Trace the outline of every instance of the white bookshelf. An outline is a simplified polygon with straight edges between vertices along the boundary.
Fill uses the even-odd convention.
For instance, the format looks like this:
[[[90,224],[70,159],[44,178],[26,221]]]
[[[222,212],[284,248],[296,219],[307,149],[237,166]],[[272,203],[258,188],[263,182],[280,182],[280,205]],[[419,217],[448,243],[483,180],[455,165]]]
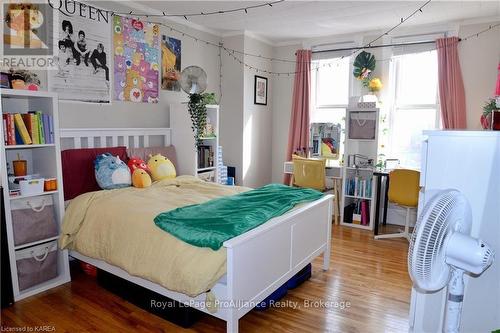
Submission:
[[[189,175],[200,176],[201,173],[214,171],[215,175],[215,182],[218,182],[219,175],[218,174],[217,164],[219,152],[217,148],[219,145],[219,105],[207,105],[207,119],[213,127],[215,136],[202,138],[201,146],[210,146],[213,152],[213,165],[201,167],[198,158],[198,153],[196,149],[194,136],[191,127],[191,120],[187,108],[187,104],[170,104],[170,127],[173,129],[172,134],[172,144],[176,148],[177,162],[177,175]]]
[[[26,113],[30,111],[40,111],[53,117],[54,127],[54,144],[24,145],[6,145],[4,141],[3,126],[0,126],[0,161],[1,183],[3,187],[6,222],[6,230],[14,296],[14,300],[18,301],[29,296],[36,294],[70,281],[68,254],[66,250],[57,249],[57,277],[24,290],[19,290],[16,257],[16,251],[25,249],[42,244],[57,240],[59,236],[47,238],[24,244],[15,245],[14,241],[11,206],[14,201],[21,200],[28,200],[40,196],[51,196],[54,208],[54,214],[60,230],[64,211],[64,202],[59,134],[58,113],[58,99],[56,94],[45,92],[37,92],[21,90],[0,89],[0,103],[1,113]],[[44,178],[57,178],[57,190],[45,192],[37,195],[10,196],[9,189],[7,163],[12,167],[12,160],[16,159],[19,153],[27,162],[28,174],[39,174]]]
[[[373,174],[374,169],[370,167],[356,167],[348,165],[348,155],[360,154],[372,159],[376,165],[378,141],[379,108],[359,108],[350,104],[346,111],[346,129],[344,149],[344,166],[342,169],[342,177],[341,214],[340,225],[369,230],[373,230],[374,226],[376,183]],[[374,137],[370,139],[361,139],[351,138],[349,130],[350,113],[357,113],[370,114],[375,117],[375,122]],[[344,220],[344,208],[352,203],[360,202],[365,200],[369,207],[369,219],[366,225],[361,224],[361,214],[353,214],[353,223],[346,223]],[[348,181],[356,177],[366,183],[370,180],[371,184],[369,193],[367,193],[365,186],[363,191],[356,187],[356,191],[348,191]]]

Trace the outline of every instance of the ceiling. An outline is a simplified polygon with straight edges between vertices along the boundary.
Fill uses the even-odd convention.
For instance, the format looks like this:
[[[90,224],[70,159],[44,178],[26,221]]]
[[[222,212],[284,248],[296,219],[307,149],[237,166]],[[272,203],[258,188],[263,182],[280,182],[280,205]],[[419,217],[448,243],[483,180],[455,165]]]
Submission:
[[[285,43],[291,41],[324,36],[386,29],[398,23],[401,17],[405,17],[421,6],[425,1],[288,1],[269,6],[249,10],[247,14],[240,12],[188,18],[189,22],[202,26],[222,35],[244,30],[266,39],[274,43]],[[406,22],[405,26],[439,23],[482,18],[486,17],[500,19],[500,0],[490,1],[443,1],[433,0],[418,14]],[[174,14],[219,10],[225,10],[266,2],[264,1],[140,1],[141,7],[168,12]]]

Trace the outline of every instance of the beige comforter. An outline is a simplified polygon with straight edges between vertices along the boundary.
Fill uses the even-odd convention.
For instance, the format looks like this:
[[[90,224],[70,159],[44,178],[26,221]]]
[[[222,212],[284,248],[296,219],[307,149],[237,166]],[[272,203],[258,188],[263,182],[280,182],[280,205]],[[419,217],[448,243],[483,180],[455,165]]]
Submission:
[[[75,250],[83,255],[103,260],[123,269],[132,275],[141,277],[161,285],[170,290],[180,292],[194,297],[208,290],[226,273],[226,252],[224,247],[217,251],[211,249],[192,246],[178,239],[157,227],[152,220],[157,214],[182,206],[204,202],[211,199],[248,190],[246,187],[226,186],[205,182],[190,176],[182,176],[172,180],[160,181],[145,189],[131,187],[123,189],[101,191],[86,193],[72,200],[65,213],[60,241],[60,247]]]

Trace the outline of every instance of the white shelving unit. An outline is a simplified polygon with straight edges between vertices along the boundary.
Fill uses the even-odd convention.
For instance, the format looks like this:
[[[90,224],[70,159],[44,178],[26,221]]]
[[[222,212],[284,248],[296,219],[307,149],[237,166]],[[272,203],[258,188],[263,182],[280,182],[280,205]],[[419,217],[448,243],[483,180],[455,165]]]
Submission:
[[[342,169],[342,186],[341,207],[340,216],[341,214],[340,225],[370,230],[373,230],[374,226],[375,203],[376,185],[373,175],[374,169],[369,167],[356,167],[347,165],[349,155],[359,154],[367,157],[375,162],[377,157],[379,116],[379,108],[361,108],[350,106],[346,112],[346,129],[344,149],[344,163],[345,165]],[[357,121],[351,118],[351,114],[372,115],[375,119],[374,138],[366,139],[351,138],[349,121]],[[361,214],[353,214],[353,223],[346,223],[344,220],[344,208],[353,203],[361,202],[364,201],[369,205],[369,219],[367,224],[361,224]],[[366,186],[364,190],[359,190],[356,186],[356,191],[352,191],[352,189],[349,185],[349,180],[357,177],[367,183],[371,182],[368,192]]]
[[[187,104],[170,104],[170,127],[173,128],[172,135],[172,143],[176,150],[178,164],[177,167],[177,175],[188,175],[201,176],[200,174],[207,172],[214,171],[215,175],[215,182],[218,182],[219,177],[217,167],[218,156],[219,152],[217,148],[219,145],[219,105],[207,105],[207,116],[208,120],[213,127],[214,132],[214,136],[203,138],[201,146],[210,146],[213,152],[213,166],[203,167],[199,167],[198,154],[195,145],[195,141],[191,125],[191,120],[187,108]]]
[[[39,293],[70,281],[68,254],[66,250],[57,250],[57,277],[34,286],[23,290],[19,289],[16,259],[16,252],[23,249],[57,240],[59,236],[52,237],[20,245],[14,245],[14,241],[11,206],[14,201],[21,200],[26,200],[40,196],[51,196],[54,208],[54,214],[60,230],[64,209],[63,189],[58,119],[58,99],[56,94],[45,92],[39,92],[20,90],[0,89],[0,99],[1,113],[26,113],[30,111],[40,111],[53,117],[54,125],[54,144],[26,145],[4,145],[3,126],[0,126],[0,163],[1,181],[4,192],[7,237],[11,272],[14,296],[15,302],[30,296]],[[51,191],[36,195],[15,196],[10,197],[9,190],[7,163],[12,167],[12,160],[16,159],[19,153],[27,162],[28,174],[36,173],[45,178],[57,178],[57,191]]]

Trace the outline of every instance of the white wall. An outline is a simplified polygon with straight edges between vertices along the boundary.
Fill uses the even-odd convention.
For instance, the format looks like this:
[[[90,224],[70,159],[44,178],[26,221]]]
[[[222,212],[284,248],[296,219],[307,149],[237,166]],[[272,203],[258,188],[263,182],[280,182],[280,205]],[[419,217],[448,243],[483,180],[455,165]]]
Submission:
[[[244,108],[243,131],[243,185],[251,187],[259,187],[269,183],[271,179],[272,141],[272,130],[273,112],[272,108],[273,98],[272,80],[270,75],[246,68],[244,70]],[[269,57],[273,57],[272,47],[263,42],[248,36],[244,36],[244,51],[248,53]],[[255,75],[266,77],[268,78],[268,92],[267,105],[258,105],[254,104],[254,83]],[[245,59],[249,65],[266,70],[271,70],[271,62],[247,55]]]
[[[223,157],[225,164],[236,167],[236,176],[237,184],[252,187],[263,186],[271,181],[272,139],[272,81],[270,75],[247,68],[238,62],[225,51],[222,59],[223,67],[223,76],[222,80],[223,96],[221,107],[221,144],[223,148]],[[268,57],[273,56],[273,47],[242,32],[234,36],[224,37],[223,42],[225,47]],[[268,78],[268,105],[254,105],[254,81],[255,75],[263,76]],[[270,62],[256,57],[235,53],[236,57],[249,65],[263,69],[271,70]]]
[[[223,158],[225,165],[236,167],[236,181],[241,185],[243,165],[243,121],[244,99],[244,72],[243,65],[237,62],[229,55],[225,51],[222,54],[222,87],[223,95],[220,110],[220,144],[222,147]],[[233,49],[243,50],[244,46],[244,38],[240,36],[225,37],[223,41],[225,47]]]
[[[112,101],[112,105],[103,105],[87,103],[59,102],[60,128],[105,127],[169,127],[169,104],[183,101],[187,101],[187,95],[183,92],[173,92],[160,90],[160,102],[155,104]],[[182,69],[191,65],[197,65],[201,67],[207,72],[208,80],[207,92],[214,92],[219,96],[219,65],[218,48],[184,37],[162,26],[161,30],[162,34],[182,40]],[[171,26],[219,44],[220,37],[173,23],[167,22]],[[127,8],[117,2],[101,1],[92,4],[101,8],[116,10],[123,10]],[[39,73],[42,81],[42,88],[47,89],[46,73]],[[111,81],[113,79],[113,59],[111,59],[110,70]],[[157,19],[150,19],[151,22],[163,22]],[[112,32],[110,27],[110,38]]]
[[[483,34],[478,38],[472,38],[459,44],[459,54],[466,95],[467,117],[467,125],[468,129],[481,129],[480,121],[480,117],[483,111],[482,107],[485,103],[487,99],[493,97],[497,76],[497,67],[500,61],[500,29],[496,28]],[[460,27],[460,36],[467,36],[481,30],[488,28],[491,23],[468,25]]]
[[[274,76],[272,80],[273,84],[272,112],[273,116],[272,143],[272,182],[279,183],[283,182],[283,164],[285,160],[288,141],[288,135],[292,104],[292,100],[294,79],[294,75],[287,76],[281,75],[279,76]],[[274,48],[274,58],[295,60],[295,50],[302,48],[300,44],[293,45]],[[295,64],[286,62],[273,62],[273,71],[278,72],[293,72],[295,69]]]

